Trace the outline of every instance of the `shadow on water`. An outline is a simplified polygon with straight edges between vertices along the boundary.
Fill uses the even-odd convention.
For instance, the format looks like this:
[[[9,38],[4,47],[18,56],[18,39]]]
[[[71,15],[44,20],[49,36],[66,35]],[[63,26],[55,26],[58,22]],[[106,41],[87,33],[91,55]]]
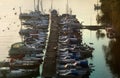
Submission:
[[[106,62],[108,65],[112,73],[114,78],[120,78],[120,61],[119,63],[120,59],[120,40],[111,40],[108,46],[103,45],[103,49],[105,53],[105,56]]]

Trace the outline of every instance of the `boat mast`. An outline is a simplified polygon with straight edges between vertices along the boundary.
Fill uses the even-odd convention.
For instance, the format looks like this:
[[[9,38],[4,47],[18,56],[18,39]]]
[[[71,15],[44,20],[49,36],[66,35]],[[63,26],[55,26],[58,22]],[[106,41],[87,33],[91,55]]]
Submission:
[[[53,0],[51,0],[51,12],[53,8]]]
[[[98,0],[97,1],[97,7],[98,5]]]
[[[20,15],[22,13],[21,8],[22,7],[19,7],[20,11]]]
[[[41,12],[44,13],[43,9],[43,5],[42,0],[41,1]]]
[[[34,11],[36,11],[35,4],[35,0],[34,1]]]
[[[66,13],[68,14],[69,5],[68,4],[68,0],[67,0],[66,9]]]
[[[37,9],[38,12],[39,10],[39,2],[41,1],[38,0]]]
[[[70,7],[70,15],[72,15],[72,9]]]
[[[20,32],[22,29],[22,19],[20,19]],[[20,11],[20,14],[22,14],[21,7],[19,7]],[[19,36],[21,37],[21,41],[23,42],[23,36]]]

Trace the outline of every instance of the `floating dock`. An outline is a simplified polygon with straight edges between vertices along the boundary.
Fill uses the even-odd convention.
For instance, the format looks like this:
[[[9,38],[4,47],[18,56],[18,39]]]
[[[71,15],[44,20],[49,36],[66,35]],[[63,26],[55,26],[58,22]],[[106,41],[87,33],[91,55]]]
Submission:
[[[51,78],[55,76],[56,74],[56,56],[58,43],[59,31],[59,18],[57,12],[56,14],[52,14],[51,12],[50,20],[51,24],[50,25],[50,33],[48,43],[46,52],[46,56],[44,60],[43,69],[42,76],[45,78],[49,78],[47,77]]]

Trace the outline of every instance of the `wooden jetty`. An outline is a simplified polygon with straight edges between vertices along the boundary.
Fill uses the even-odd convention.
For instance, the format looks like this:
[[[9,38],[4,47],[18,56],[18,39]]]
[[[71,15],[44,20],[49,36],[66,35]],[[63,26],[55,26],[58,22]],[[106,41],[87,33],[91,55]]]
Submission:
[[[83,25],[82,28],[83,29],[96,30],[101,29],[105,29],[105,26],[93,25]]]
[[[56,56],[58,43],[59,31],[59,25],[58,27],[59,19],[57,12],[56,14],[51,14],[50,18],[51,18],[50,24],[51,22],[50,28],[50,32],[49,39],[46,52],[46,56],[44,60],[43,69],[42,76],[45,78],[51,78],[55,76],[56,74]]]

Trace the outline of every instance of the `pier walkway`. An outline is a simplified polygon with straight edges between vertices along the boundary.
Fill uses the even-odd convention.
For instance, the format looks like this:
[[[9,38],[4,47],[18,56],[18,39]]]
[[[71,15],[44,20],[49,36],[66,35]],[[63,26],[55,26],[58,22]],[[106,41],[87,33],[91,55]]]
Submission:
[[[83,29],[96,30],[101,29],[105,29],[105,26],[93,25],[83,25],[82,28]]]
[[[49,78],[47,77],[51,78],[55,76],[56,74],[56,56],[58,43],[59,31],[59,27],[58,29],[59,25],[58,27],[59,18],[57,14],[53,14],[55,15],[51,14],[50,19],[51,19],[50,24],[51,22],[50,28],[50,32],[49,39],[46,52],[46,56],[44,61],[43,68],[42,76],[45,78]]]

